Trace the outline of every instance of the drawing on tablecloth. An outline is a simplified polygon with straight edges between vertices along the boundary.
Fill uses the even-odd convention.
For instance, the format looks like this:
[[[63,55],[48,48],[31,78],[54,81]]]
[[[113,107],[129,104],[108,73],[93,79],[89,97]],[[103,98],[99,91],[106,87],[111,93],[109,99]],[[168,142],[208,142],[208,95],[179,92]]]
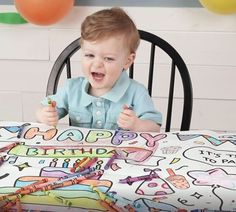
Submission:
[[[0,122],[0,149],[14,142],[19,142],[19,144],[0,153],[2,157],[0,169],[0,208],[9,207],[16,208],[20,201],[22,209],[61,211],[89,211],[106,211],[109,207],[116,211],[158,211],[176,211],[180,209],[192,210],[197,209],[225,210],[236,211],[236,203],[234,199],[236,192],[236,151],[234,151],[236,142],[236,134],[220,134],[210,131],[199,131],[160,133],[121,131],[114,131],[102,129],[91,129],[66,126],[59,126],[55,128],[35,123],[27,123],[24,127],[20,138],[16,138],[23,123],[13,122]],[[118,156],[111,161],[110,158],[114,155]],[[105,170],[104,168],[110,159],[109,165]],[[82,176],[77,173],[87,172]],[[45,183],[43,187],[41,182]]]

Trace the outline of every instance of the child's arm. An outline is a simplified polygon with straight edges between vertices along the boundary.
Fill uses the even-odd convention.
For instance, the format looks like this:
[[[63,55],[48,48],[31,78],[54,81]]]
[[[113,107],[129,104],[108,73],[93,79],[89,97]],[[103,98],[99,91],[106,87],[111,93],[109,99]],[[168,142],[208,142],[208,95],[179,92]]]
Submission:
[[[127,106],[125,105],[122,112],[120,114],[117,122],[119,127],[125,130],[137,131],[138,132],[142,131],[151,132],[160,132],[160,125],[151,120],[143,120],[137,117],[134,111]]]
[[[55,106],[49,105],[45,106],[41,105],[36,112],[36,117],[38,122],[46,124],[50,126],[56,126],[58,123],[59,118],[58,115],[57,110]]]

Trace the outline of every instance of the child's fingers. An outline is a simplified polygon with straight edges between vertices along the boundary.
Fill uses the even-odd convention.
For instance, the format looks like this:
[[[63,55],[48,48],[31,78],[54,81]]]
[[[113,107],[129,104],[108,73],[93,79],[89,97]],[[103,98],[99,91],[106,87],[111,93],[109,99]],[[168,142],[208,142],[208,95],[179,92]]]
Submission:
[[[124,121],[129,119],[129,115],[124,112],[122,112],[121,114],[120,112],[119,119],[123,121]]]
[[[127,129],[128,126],[132,124],[132,118],[129,118],[131,117],[123,113],[121,113],[117,122],[118,126],[124,129]]]
[[[135,115],[135,114],[133,110],[132,106],[127,105],[129,104],[125,104],[123,105],[123,109],[122,113],[126,114],[132,116],[130,115]]]
[[[50,106],[44,106],[43,109],[44,118],[45,122],[49,125],[55,125],[57,123],[59,118],[58,119],[58,114],[56,108],[49,105]]]
[[[47,117],[47,121],[48,125],[55,126],[53,125],[57,125],[58,121],[58,116],[49,116],[51,117]]]
[[[57,119],[58,117],[57,113],[51,112],[49,113],[47,113],[46,116],[51,119]]]
[[[126,123],[124,121],[120,120],[118,120],[117,123],[120,128],[125,129],[126,129]]]
[[[49,106],[45,106],[43,109],[43,111],[47,113],[56,112],[57,111],[55,107]]]
[[[130,109],[126,109],[122,111],[122,115],[123,114],[127,116],[135,116],[135,112],[132,110]]]
[[[128,104],[124,104],[123,107],[124,111],[126,109],[129,109],[130,108]]]
[[[48,118],[48,122],[51,123],[57,123],[58,119],[55,117],[51,118]]]
[[[132,104],[130,107],[128,104],[124,104],[123,107],[124,111],[126,109],[132,110],[133,109]]]

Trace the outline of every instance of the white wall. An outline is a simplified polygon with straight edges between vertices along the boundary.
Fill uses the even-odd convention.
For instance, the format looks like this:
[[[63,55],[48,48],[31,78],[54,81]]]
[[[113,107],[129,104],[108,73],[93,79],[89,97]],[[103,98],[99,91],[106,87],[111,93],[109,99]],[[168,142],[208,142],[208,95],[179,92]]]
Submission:
[[[236,78],[236,15],[224,15],[214,14],[203,8],[177,8],[145,7],[126,7],[124,8],[136,23],[138,28],[146,30],[156,34],[165,39],[179,51],[188,66],[192,80],[194,96],[194,105],[191,129],[235,130],[236,114],[236,83],[234,82]],[[41,99],[45,96],[46,84],[53,63],[60,52],[68,44],[80,35],[80,25],[85,16],[95,11],[102,9],[102,7],[88,6],[90,7],[75,6],[69,15],[57,24],[46,26],[39,26],[31,24],[19,25],[10,25],[0,24],[0,120],[25,121],[35,121],[35,111]],[[155,96],[154,100],[157,106],[161,111],[165,110],[165,100],[162,93],[165,88],[165,85],[158,87],[160,93]],[[6,12],[15,11],[15,6],[0,5],[0,12]],[[139,69],[142,69],[144,52],[137,59],[140,63]],[[141,70],[138,78],[142,78]],[[78,65],[78,61],[73,63]]]

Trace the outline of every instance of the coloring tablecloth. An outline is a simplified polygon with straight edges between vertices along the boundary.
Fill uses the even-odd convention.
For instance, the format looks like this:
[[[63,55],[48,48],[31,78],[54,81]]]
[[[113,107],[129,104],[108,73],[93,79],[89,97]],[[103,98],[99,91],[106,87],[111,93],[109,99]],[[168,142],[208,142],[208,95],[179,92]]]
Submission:
[[[93,167],[104,172],[102,176],[84,180],[79,184],[55,189],[51,191],[58,199],[51,197],[40,191],[23,196],[20,200],[23,209],[46,211],[107,211],[99,202],[100,196],[92,188],[96,187],[109,198],[113,198],[117,206],[125,211],[176,211],[180,209],[192,210],[197,209],[221,210],[236,211],[236,134],[218,134],[214,132],[205,130],[197,131],[185,131],[165,133],[136,132],[126,131],[116,131],[100,129],[90,129],[67,126],[59,126],[55,128],[36,123],[30,123],[24,128],[21,138],[16,137],[23,123],[17,122],[0,122],[0,148],[18,140],[20,144],[0,154],[5,156],[5,161],[0,167],[0,197],[13,192],[20,188],[38,181],[43,178],[54,180],[71,173],[71,168],[77,162],[85,157],[99,157]],[[120,183],[119,180],[131,177],[143,176],[157,173],[157,178],[129,183]],[[103,170],[105,165],[115,152],[122,156],[114,160],[108,170]],[[60,198],[71,203],[70,208]],[[6,202],[2,201],[0,207]]]

